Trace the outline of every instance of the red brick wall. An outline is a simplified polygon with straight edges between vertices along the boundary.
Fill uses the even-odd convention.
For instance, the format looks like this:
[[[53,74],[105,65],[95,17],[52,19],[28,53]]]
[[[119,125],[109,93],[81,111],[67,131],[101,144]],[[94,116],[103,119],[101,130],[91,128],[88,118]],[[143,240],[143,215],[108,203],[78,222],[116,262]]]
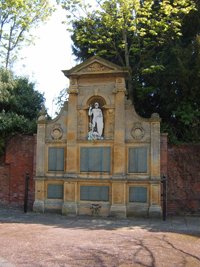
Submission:
[[[162,133],[161,138],[161,176],[164,175],[167,177],[167,214],[195,214],[200,213],[200,144],[167,145],[167,135]]]
[[[25,177],[27,171],[30,177],[29,184],[29,207],[31,207],[33,203],[34,199],[34,182],[33,180],[35,168],[34,165],[35,159],[34,161],[35,155],[35,136],[26,136],[20,135],[12,138],[9,142],[6,149],[5,160],[5,164],[0,166],[0,188],[4,188],[0,192],[0,204],[7,204],[11,206],[22,207],[24,203],[25,181]]]
[[[174,146],[169,146],[168,149],[168,209],[168,213],[200,213],[200,144],[184,144],[186,145]]]
[[[161,138],[160,153],[160,164],[161,176],[167,176],[167,172],[168,158],[168,135],[166,134],[161,134]]]
[[[9,204],[9,165],[3,164],[1,165],[0,166],[0,204],[6,205]]]
[[[163,175],[167,176],[167,182],[168,186],[167,195],[167,210],[168,214],[175,213],[175,214],[182,213],[200,213],[200,145],[191,145],[191,144],[176,146],[168,146],[167,141],[167,134],[161,134],[161,176]],[[0,165],[0,204],[6,204],[13,206],[23,207],[24,200],[25,178],[26,172],[29,172],[30,176],[29,187],[29,207],[32,207],[34,199],[34,182],[33,178],[35,174],[35,158],[36,136],[14,136],[8,144],[5,157],[5,163]]]

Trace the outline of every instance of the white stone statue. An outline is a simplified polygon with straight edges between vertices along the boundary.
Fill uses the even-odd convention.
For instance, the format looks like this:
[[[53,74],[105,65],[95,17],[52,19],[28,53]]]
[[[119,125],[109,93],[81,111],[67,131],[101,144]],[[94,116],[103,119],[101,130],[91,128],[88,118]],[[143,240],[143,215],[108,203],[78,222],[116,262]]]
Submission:
[[[103,131],[103,125],[104,127],[103,120],[103,116],[102,111],[99,107],[99,103],[96,102],[94,105],[94,108],[90,105],[88,113],[89,117],[90,115],[90,120],[88,138],[89,140],[98,139],[103,139],[102,135]]]

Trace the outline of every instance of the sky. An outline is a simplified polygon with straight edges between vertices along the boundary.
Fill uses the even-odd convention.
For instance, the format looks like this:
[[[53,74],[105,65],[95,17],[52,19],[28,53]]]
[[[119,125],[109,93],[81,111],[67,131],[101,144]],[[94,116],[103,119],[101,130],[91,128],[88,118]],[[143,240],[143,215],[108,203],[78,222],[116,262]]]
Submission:
[[[60,8],[52,15],[52,16],[47,23],[39,26],[33,33],[37,38],[34,45],[29,46],[22,49],[19,56],[20,60],[15,64],[15,72],[17,75],[24,76],[28,77],[30,81],[35,82],[35,89],[44,94],[46,100],[45,104],[47,108],[49,115],[54,117],[54,114],[56,110],[55,104],[53,100],[59,93],[63,88],[67,88],[68,84],[68,79],[66,78],[61,70],[69,69],[76,65],[76,63],[72,55],[71,43],[70,34],[66,30],[66,25],[63,25],[62,22],[65,18],[65,12]]]

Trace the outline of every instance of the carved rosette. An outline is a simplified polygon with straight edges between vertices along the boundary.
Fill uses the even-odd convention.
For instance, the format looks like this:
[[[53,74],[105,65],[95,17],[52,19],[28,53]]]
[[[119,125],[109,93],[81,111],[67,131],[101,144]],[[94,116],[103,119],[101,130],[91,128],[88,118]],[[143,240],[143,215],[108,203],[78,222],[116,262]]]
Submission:
[[[144,137],[145,133],[145,132],[141,124],[142,123],[136,122],[138,123],[135,123],[131,131],[131,134],[134,139],[139,140],[140,140]]]
[[[52,139],[55,140],[60,140],[61,139],[63,135],[63,131],[60,125],[61,124],[55,124],[51,132]]]

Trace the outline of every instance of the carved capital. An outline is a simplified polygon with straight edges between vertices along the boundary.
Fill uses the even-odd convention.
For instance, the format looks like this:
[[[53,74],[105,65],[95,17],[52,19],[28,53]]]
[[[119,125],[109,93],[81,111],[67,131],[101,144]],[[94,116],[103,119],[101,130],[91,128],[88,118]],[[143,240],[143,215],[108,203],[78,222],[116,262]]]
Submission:
[[[122,87],[118,87],[117,90],[117,92],[126,92],[126,88]]]
[[[126,92],[125,82],[123,78],[119,77],[117,79],[116,77],[115,90],[116,94],[118,92]]]
[[[67,92],[69,93],[67,94],[78,94],[78,88],[73,86],[70,86],[70,87]]]

